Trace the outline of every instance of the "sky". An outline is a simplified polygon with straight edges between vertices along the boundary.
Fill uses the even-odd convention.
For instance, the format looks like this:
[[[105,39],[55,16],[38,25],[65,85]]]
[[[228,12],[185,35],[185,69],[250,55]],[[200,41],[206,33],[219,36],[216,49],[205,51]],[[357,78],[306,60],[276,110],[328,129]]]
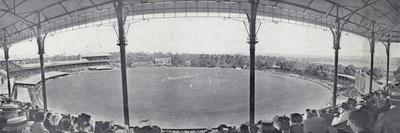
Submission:
[[[132,52],[161,52],[184,53],[236,54],[249,54],[249,48],[247,42],[247,32],[244,23],[236,20],[217,18],[175,18],[171,19],[158,19],[143,21],[131,24],[127,36],[128,44],[127,51]],[[332,35],[329,29],[312,26],[306,26],[295,24],[266,22],[261,25],[258,32],[258,43],[256,47],[256,54],[261,55],[275,54],[290,55],[333,56],[334,55]],[[118,36],[111,25],[103,25],[86,28],[82,28],[69,31],[52,34],[47,37],[45,41],[45,56],[51,56],[61,54],[70,55],[98,53],[117,52],[120,48],[116,45]],[[342,33],[340,56],[369,56],[369,43],[367,39],[350,33]],[[38,57],[37,50],[37,45],[35,39],[30,39],[13,45],[10,49],[10,59],[16,59]],[[376,44],[376,56],[385,56],[385,49],[381,42]],[[394,52],[399,51],[400,47],[393,45],[392,50],[392,57],[400,57],[400,52]]]

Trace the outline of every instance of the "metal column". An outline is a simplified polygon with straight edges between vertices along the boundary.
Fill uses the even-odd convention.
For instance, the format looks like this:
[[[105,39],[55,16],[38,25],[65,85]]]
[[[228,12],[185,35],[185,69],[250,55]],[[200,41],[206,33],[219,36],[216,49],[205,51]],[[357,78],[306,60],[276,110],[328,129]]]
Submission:
[[[371,60],[370,64],[371,62],[370,67],[370,77],[369,92],[370,93],[372,92],[373,78],[374,72],[373,67],[374,69],[374,60],[375,44],[375,33],[374,29],[375,25],[374,23],[373,26],[371,34],[370,47],[371,59],[369,60]]]
[[[42,37],[41,34],[41,26],[40,22],[41,22],[40,18],[40,14],[38,11],[37,18],[38,22],[36,26],[36,38],[38,46],[38,51],[40,63],[41,80],[41,84],[42,94],[44,110],[47,110],[47,95],[46,86],[45,71],[44,62],[44,58],[43,56],[45,52],[44,51],[44,41],[45,37]]]
[[[249,41],[248,41],[250,49],[250,95],[249,99],[250,104],[249,113],[249,121],[250,125],[254,125],[255,121],[255,46],[258,41],[256,39],[256,25],[257,9],[259,0],[250,0],[251,6],[251,11],[249,16],[248,14],[249,28]]]
[[[385,46],[386,50],[386,57],[387,55],[386,60],[387,58],[386,66],[387,64],[386,69],[387,73],[386,74],[386,85],[389,85],[389,79],[390,67],[389,69],[390,65],[390,48],[391,42],[389,38],[388,37],[387,42]]]
[[[8,90],[8,95],[10,99],[11,97],[11,84],[10,80],[9,67],[9,47],[7,43],[6,34],[6,32],[4,28],[4,33],[3,48],[5,61],[6,69],[7,84]]]
[[[129,113],[128,95],[127,82],[126,60],[126,56],[125,51],[126,53],[125,46],[127,45],[126,41],[125,32],[124,24],[125,26],[125,17],[123,13],[123,9],[122,7],[123,5],[122,0],[116,0],[118,1],[114,2],[114,7],[116,12],[118,24],[118,41],[119,41],[117,45],[120,47],[120,59],[121,65],[120,70],[121,68],[122,83],[123,103],[124,123],[126,125],[130,126]]]
[[[333,42],[334,40],[333,47],[334,51],[335,49],[334,67],[334,81],[332,93],[332,105],[335,106],[336,106],[337,102],[337,86],[338,68],[338,62],[339,58],[340,42],[341,36],[340,19],[337,17],[336,20],[335,31],[334,31],[331,29],[333,36]],[[336,13],[338,17],[339,14],[339,11],[338,6],[336,6],[337,8]]]

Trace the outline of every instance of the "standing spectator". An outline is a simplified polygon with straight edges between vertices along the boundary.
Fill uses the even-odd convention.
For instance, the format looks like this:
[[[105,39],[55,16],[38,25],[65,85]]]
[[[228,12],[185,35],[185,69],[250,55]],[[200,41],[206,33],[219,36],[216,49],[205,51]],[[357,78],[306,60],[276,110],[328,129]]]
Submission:
[[[368,129],[370,121],[368,116],[368,112],[364,111],[366,110],[358,109],[360,110],[356,110],[350,113],[349,118],[349,124],[351,128],[354,133],[373,133],[372,131]]]
[[[31,133],[49,133],[49,132],[44,125],[44,117],[45,117],[43,112],[37,112],[34,116],[34,121],[33,126],[32,124],[30,131],[31,129]]]
[[[389,98],[391,105],[389,111],[385,112],[380,114],[376,122],[375,123],[373,131],[377,133],[400,133],[400,91],[398,90],[392,90],[392,92],[390,94]]]

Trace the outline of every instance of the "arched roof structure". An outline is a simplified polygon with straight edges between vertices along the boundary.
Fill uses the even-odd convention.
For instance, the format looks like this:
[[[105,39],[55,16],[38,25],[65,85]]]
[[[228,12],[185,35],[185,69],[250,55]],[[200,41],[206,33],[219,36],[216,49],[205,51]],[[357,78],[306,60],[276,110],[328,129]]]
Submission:
[[[346,24],[343,29],[348,32],[360,35],[368,38],[372,30],[377,33],[377,39],[383,40],[385,35],[391,34],[391,42],[400,42],[400,2],[397,0],[260,0],[257,11],[257,18],[260,20],[267,20],[271,18],[278,18],[289,21],[298,21],[333,28],[335,25],[335,19],[338,18]],[[79,25],[115,18],[115,12],[113,4],[114,0],[0,0],[0,7],[0,39],[2,40],[6,39],[8,43],[13,43],[30,38],[34,37],[34,27],[40,25],[43,33],[47,33]],[[246,13],[250,12],[250,2],[247,0],[123,0],[124,5],[123,12],[128,16],[134,16],[131,20],[135,19],[181,17],[207,17],[246,18]],[[339,15],[333,10],[339,7]]]
[[[190,17],[211,17],[238,18],[248,19],[248,28],[249,36],[248,40],[250,53],[250,73],[249,120],[250,124],[254,124],[255,120],[255,46],[257,42],[256,36],[256,21],[271,21],[275,22],[284,21],[288,21],[301,22],[331,28],[335,53],[335,72],[332,97],[332,104],[336,107],[338,63],[338,58],[340,46],[340,40],[341,32],[345,31],[359,35],[370,39],[371,57],[371,73],[373,73],[374,46],[376,41],[386,41],[387,59],[389,63],[390,42],[400,42],[400,2],[397,0],[0,0],[0,39],[3,40],[3,45],[6,63],[8,59],[9,44],[15,43],[23,40],[36,37],[40,62],[42,90],[44,109],[47,110],[47,105],[44,62],[43,63],[44,45],[44,40],[46,36],[41,37],[44,34],[77,26],[105,20],[112,21],[115,17],[118,20],[111,23],[118,23],[118,45],[120,48],[121,77],[122,84],[124,119],[126,125],[129,125],[129,112],[125,50],[126,43],[125,24],[128,15],[133,17],[128,18],[133,21],[137,20],[163,18]],[[8,75],[8,91],[11,95],[10,82]],[[372,75],[370,78],[370,93],[372,90]],[[389,74],[389,70],[387,67],[387,78]],[[8,65],[5,70],[8,72]]]

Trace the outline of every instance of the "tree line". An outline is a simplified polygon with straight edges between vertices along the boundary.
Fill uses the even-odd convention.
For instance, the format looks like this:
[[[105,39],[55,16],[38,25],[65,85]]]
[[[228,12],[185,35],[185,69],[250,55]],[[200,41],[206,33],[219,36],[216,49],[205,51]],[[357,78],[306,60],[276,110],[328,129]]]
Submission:
[[[127,53],[127,64],[131,64],[137,62],[145,62],[152,63],[155,58],[163,58],[167,57],[171,58],[171,62],[172,66],[205,67],[235,68],[248,69],[250,63],[249,56],[240,54],[188,54],[166,53],[159,52],[151,53],[138,52],[136,53]],[[316,78],[327,80],[333,80],[332,76],[334,72],[334,66],[330,64],[321,64],[312,62],[307,60],[307,58],[296,58],[273,56],[268,56],[258,55],[256,57],[255,68],[258,70],[269,70],[273,69],[278,71],[294,73],[306,76],[310,76]],[[353,76],[357,73],[366,73],[367,75],[371,75],[371,71],[368,67],[364,67],[360,68],[350,64],[346,66],[342,65],[338,65],[338,73],[342,74],[351,75]],[[383,77],[385,71],[381,68],[375,66],[373,75],[375,79],[379,79]],[[114,52],[113,56],[117,61],[119,58],[119,54]],[[396,79],[400,80],[400,66],[396,73],[398,77]]]

